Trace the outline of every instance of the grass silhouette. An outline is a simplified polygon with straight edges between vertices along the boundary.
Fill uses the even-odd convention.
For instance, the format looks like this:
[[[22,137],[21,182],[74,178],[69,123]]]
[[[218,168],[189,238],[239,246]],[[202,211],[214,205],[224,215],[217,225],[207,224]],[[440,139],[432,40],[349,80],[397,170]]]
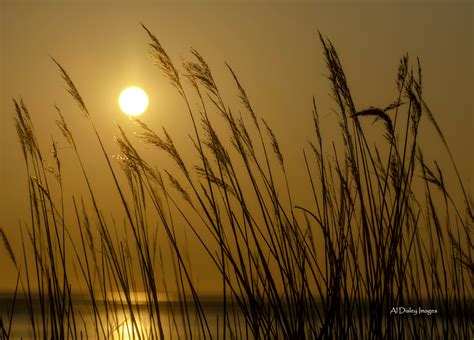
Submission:
[[[474,218],[472,206],[444,136],[423,96],[421,65],[411,67],[408,56],[401,57],[396,83],[398,96],[384,108],[356,109],[339,57],[331,41],[320,35],[343,145],[339,151],[330,140],[323,140],[316,101],[313,97],[314,137],[304,155],[303,165],[314,203],[308,206],[296,206],[279,142],[268,123],[258,116],[234,70],[227,65],[248,118],[234,114],[224,100],[205,59],[195,49],[191,50],[193,60],[183,60],[182,71],[178,70],[154,34],[143,25],[149,40],[150,56],[177,90],[185,105],[193,126],[189,148],[194,151],[199,163],[192,164],[182,156],[166,129],[159,133],[136,118],[138,139],[170,157],[180,171],[159,170],[140,155],[133,142],[119,125],[116,141],[121,153],[113,159],[106,149],[90,112],[66,70],[54,59],[71,95],[93,130],[125,216],[124,225],[130,236],[112,235],[117,225],[105,220],[83,159],[84,155],[59,108],[57,126],[75,154],[87,185],[88,197],[73,199],[75,220],[70,222],[65,215],[66,198],[73,193],[63,193],[61,158],[54,140],[52,145],[54,166],[48,166],[37,139],[27,106],[20,100],[14,100],[16,125],[28,175],[30,218],[27,229],[22,227],[23,257],[16,258],[5,234],[0,228],[0,235],[18,272],[17,288],[27,302],[31,330],[35,338],[225,338],[326,339],[469,338],[471,330],[473,271],[471,229]],[[221,298],[214,316],[210,314],[194,280],[188,250],[176,231],[185,228],[200,245],[220,274]],[[426,162],[418,140],[420,122],[425,119],[433,124],[450,158],[458,179],[454,192],[463,194],[462,208],[456,204],[438,163]],[[158,231],[167,237],[177,297],[172,299],[169,285],[158,273],[165,251],[157,242]],[[88,292],[93,320],[85,320],[73,293],[73,275],[79,275]],[[439,310],[433,317],[405,317],[389,315],[394,306],[425,306]],[[364,127],[367,122],[379,123],[385,143],[373,145]],[[8,322],[1,322],[2,338],[8,338],[16,316],[12,307]],[[217,112],[226,123],[227,133],[218,133],[212,112]],[[71,229],[80,229],[80,240],[71,239]],[[52,185],[59,185],[60,196],[52,195]],[[137,299],[136,290],[144,290],[144,301]],[[196,106],[191,105],[191,94],[200,100]],[[150,213],[158,217],[159,225],[149,219]],[[36,280],[38,293],[30,286]],[[191,92],[182,82],[191,83]],[[110,292],[119,292],[113,300]],[[80,327],[89,321],[92,327]],[[424,191],[414,190],[419,184]]]

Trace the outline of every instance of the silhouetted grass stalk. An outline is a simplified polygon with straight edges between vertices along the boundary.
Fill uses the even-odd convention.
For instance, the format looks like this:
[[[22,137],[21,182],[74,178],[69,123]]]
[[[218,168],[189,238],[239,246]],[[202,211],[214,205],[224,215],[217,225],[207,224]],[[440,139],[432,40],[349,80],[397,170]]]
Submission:
[[[193,126],[190,149],[195,151],[200,163],[194,166],[184,159],[166,130],[159,134],[137,119],[138,139],[166,153],[175,163],[179,172],[154,167],[141,157],[131,140],[119,125],[116,140],[121,154],[114,156],[123,173],[116,169],[93,121],[93,117],[65,69],[54,59],[71,95],[85,118],[89,120],[123,210],[125,236],[117,234],[119,225],[104,218],[81,153],[60,109],[57,124],[65,139],[75,154],[88,190],[88,201],[72,196],[75,217],[66,217],[60,157],[56,141],[52,142],[54,166],[48,166],[38,144],[28,110],[22,101],[15,101],[16,123],[27,170],[31,221],[26,229],[31,243],[27,246],[22,236],[23,264],[20,269],[5,234],[0,230],[6,248],[18,272],[18,282],[27,302],[32,332],[35,338],[174,338],[319,338],[467,338],[469,333],[468,316],[472,309],[472,286],[468,283],[473,273],[471,229],[473,220],[472,206],[445,138],[422,94],[422,74],[419,60],[414,70],[410,68],[408,56],[402,56],[397,77],[397,98],[385,108],[356,109],[338,54],[330,41],[320,35],[343,143],[342,150],[323,137],[315,98],[312,103],[315,138],[303,157],[314,205],[299,206],[287,174],[286,162],[275,133],[267,122],[258,116],[234,70],[227,64],[247,116],[236,116],[225,102],[205,60],[197,50],[191,49],[192,60],[183,60],[183,74],[175,66],[155,35],[142,24],[150,40],[150,55],[180,94]],[[185,228],[200,245],[222,277],[222,308],[218,315],[209,315],[195,282],[186,245],[175,231]],[[466,209],[459,209],[446,185],[440,166],[432,167],[424,158],[417,134],[425,115],[434,126],[448,154],[457,177]],[[93,320],[85,320],[74,302],[71,262],[76,264],[90,300],[90,310]],[[431,318],[406,318],[389,316],[391,306],[425,305],[439,309],[444,313]],[[370,118],[382,123],[386,144],[374,144],[364,126]],[[166,261],[172,261],[174,282],[158,278],[159,268],[164,268]],[[167,238],[171,258],[165,258],[165,250],[158,242],[159,234]],[[14,315],[13,306],[8,328],[1,324],[2,337],[9,337]],[[216,114],[226,122],[227,132],[216,129]],[[59,197],[50,182],[51,173],[58,184]],[[170,288],[174,283],[178,304],[172,301]],[[145,294],[144,304],[139,303],[136,292],[142,290]],[[80,243],[69,232],[73,229],[79,229]],[[425,188],[422,196],[415,189],[417,183]],[[199,105],[191,106],[191,96],[197,96]],[[181,82],[188,79],[191,90]],[[111,300],[110,291],[118,294]],[[33,278],[38,287],[30,286]],[[38,296],[39,312],[35,303]]]

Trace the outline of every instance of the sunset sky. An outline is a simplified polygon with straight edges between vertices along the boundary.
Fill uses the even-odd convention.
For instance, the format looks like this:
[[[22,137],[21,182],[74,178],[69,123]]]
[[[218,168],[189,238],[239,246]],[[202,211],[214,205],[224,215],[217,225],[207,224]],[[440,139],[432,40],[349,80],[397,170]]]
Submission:
[[[65,85],[51,57],[59,61],[72,78],[86,103],[110,153],[118,153],[113,137],[117,134],[116,121],[131,137],[136,128],[120,110],[117,103],[120,92],[127,86],[140,86],[148,93],[150,104],[141,119],[158,132],[164,125],[176,141],[177,146],[186,154],[191,126],[184,104],[176,91],[147,56],[148,37],[141,27],[142,22],[156,35],[177,66],[183,58],[189,58],[191,46],[199,51],[211,67],[225,99],[236,111],[240,110],[235,83],[224,62],[232,66],[259,115],[271,125],[286,158],[291,181],[296,183],[295,190],[302,190],[302,203],[305,204],[302,165],[302,151],[313,138],[311,110],[312,96],[316,97],[323,127],[322,136],[330,139],[336,130],[329,84],[318,31],[332,40],[339,53],[357,107],[362,110],[370,106],[385,107],[396,99],[395,81],[400,57],[407,52],[414,63],[419,56],[424,76],[424,96],[445,134],[467,188],[474,192],[474,159],[472,155],[474,127],[474,106],[472,98],[474,91],[474,9],[471,1],[338,1],[332,4],[320,1],[255,1],[180,1],[176,3],[144,1],[0,1],[0,224],[10,239],[15,252],[21,253],[19,224],[28,223],[28,209],[26,172],[15,128],[12,98],[22,98],[29,109],[41,146],[48,151],[52,139],[57,140],[65,165],[65,190],[71,194],[85,193],[83,180],[77,181],[77,162],[55,125],[57,117],[54,105],[60,107],[86,155],[86,162],[106,213],[112,216],[116,205],[108,200],[111,186],[110,178],[101,178],[104,165],[90,128],[65,89]],[[422,138],[428,157],[437,157],[442,164],[449,165],[447,157],[437,155],[442,146],[428,122],[423,121]],[[0,246],[0,291],[11,290],[16,278],[4,249]],[[163,154],[154,155],[151,149],[136,142],[140,149],[160,166],[166,167],[169,162]]]

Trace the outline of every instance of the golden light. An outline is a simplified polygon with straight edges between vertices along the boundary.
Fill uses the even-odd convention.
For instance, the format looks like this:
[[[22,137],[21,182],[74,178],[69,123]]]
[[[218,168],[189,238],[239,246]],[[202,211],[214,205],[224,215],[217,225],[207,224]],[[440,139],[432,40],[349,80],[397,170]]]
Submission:
[[[149,322],[143,321],[138,311],[134,311],[134,317],[133,320],[129,312],[122,316],[117,319],[118,324],[113,327],[114,330],[110,337],[112,339],[121,340],[151,338]]]
[[[132,116],[136,116],[140,115],[147,109],[148,105],[148,97],[145,91],[138,87],[128,87],[122,91],[119,97],[119,105],[122,111],[126,114]]]

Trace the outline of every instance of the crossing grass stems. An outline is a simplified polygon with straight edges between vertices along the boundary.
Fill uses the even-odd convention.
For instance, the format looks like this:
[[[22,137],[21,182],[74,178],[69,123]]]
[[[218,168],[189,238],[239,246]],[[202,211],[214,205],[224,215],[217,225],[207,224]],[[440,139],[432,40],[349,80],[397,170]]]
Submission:
[[[0,234],[6,250],[19,275],[8,320],[1,320],[1,338],[9,338],[15,321],[15,303],[19,296],[26,299],[31,330],[35,338],[178,338],[254,338],[379,339],[406,338],[468,338],[472,309],[472,243],[473,205],[464,186],[445,137],[423,97],[422,70],[418,60],[413,67],[407,55],[402,56],[396,80],[397,97],[384,108],[356,109],[339,57],[331,41],[319,34],[327,68],[343,147],[323,137],[315,98],[311,101],[314,126],[312,141],[302,152],[302,166],[311,189],[313,204],[300,206],[287,173],[287,164],[274,131],[257,113],[231,65],[226,64],[235,84],[244,114],[236,115],[224,100],[205,59],[194,49],[179,71],[155,35],[143,25],[149,40],[149,55],[181,97],[192,124],[189,146],[199,162],[192,164],[182,154],[165,128],[158,132],[136,118],[138,140],[155,148],[159,157],[170,156],[179,170],[160,169],[142,157],[135,146],[136,138],[131,138],[117,125],[118,155],[111,157],[85,103],[68,73],[54,58],[68,90],[91,129],[104,158],[104,170],[113,182],[124,218],[122,226],[105,218],[84,160],[86,151],[76,145],[76,137],[59,107],[57,125],[67,144],[75,155],[88,191],[84,198],[64,191],[62,162],[57,141],[52,141],[52,157],[41,150],[27,106],[21,99],[14,101],[16,127],[27,171],[29,220],[21,223],[22,252],[16,257],[2,228]],[[197,287],[185,242],[177,231],[182,230],[202,247],[211,265],[220,273],[220,309],[217,316],[209,314]],[[419,138],[420,125],[425,121],[432,124],[446,150],[458,180],[448,189],[439,163],[425,160]],[[399,318],[388,315],[393,306],[433,306],[442,312],[433,318]],[[75,304],[74,288],[78,275],[85,286],[93,320],[85,320]],[[172,279],[177,291],[171,297],[170,284],[159,272],[166,260],[172,262]],[[377,124],[385,142],[374,144],[366,127],[368,122]],[[65,215],[65,204],[73,203],[74,218]],[[138,303],[135,291],[145,292],[145,302]],[[225,122],[225,132],[216,128],[218,119]],[[80,240],[72,239],[71,229],[79,230]],[[123,226],[127,236],[112,233]],[[110,299],[110,292],[118,292],[118,298]],[[167,250],[158,239],[165,237]],[[89,321],[92,327],[79,327]],[[459,193],[463,200],[455,203]],[[120,328],[125,321],[130,327]]]

